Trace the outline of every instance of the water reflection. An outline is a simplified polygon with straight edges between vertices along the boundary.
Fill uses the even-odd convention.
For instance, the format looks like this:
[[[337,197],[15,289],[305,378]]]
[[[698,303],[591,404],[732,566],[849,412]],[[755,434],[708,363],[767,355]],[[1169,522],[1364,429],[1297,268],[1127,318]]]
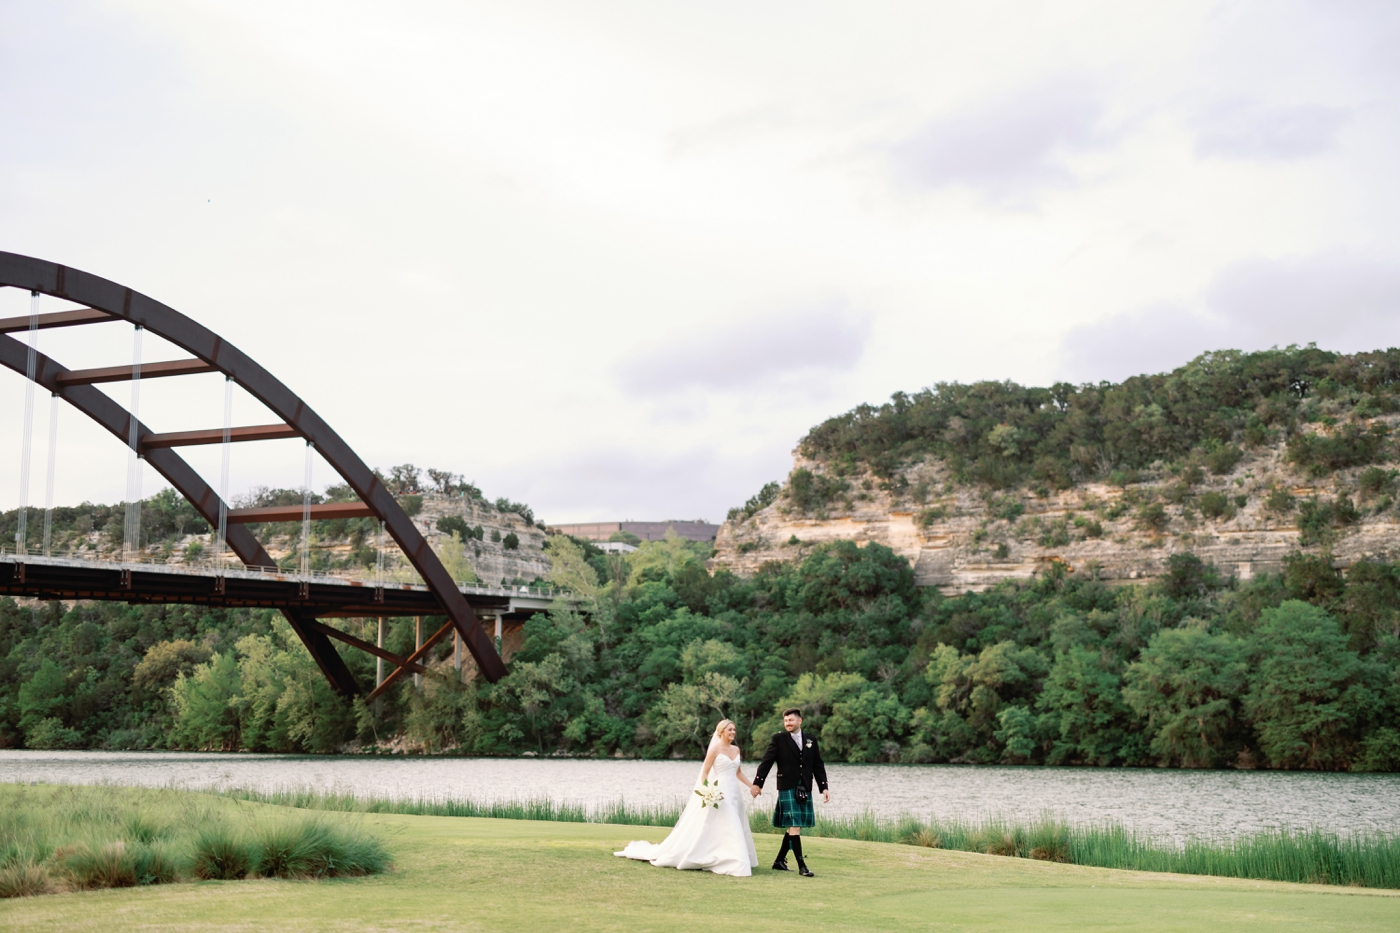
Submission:
[[[995,815],[1023,821],[1049,812],[1076,823],[1117,822],[1164,839],[1228,835],[1280,826],[1312,826],[1340,832],[1373,831],[1400,833],[1400,775],[956,766],[834,765],[828,767],[834,800],[818,810],[835,816],[869,811],[890,816],[904,814],[945,819]],[[0,781],[188,787],[311,788],[399,798],[469,798],[481,800],[544,797],[592,805],[624,799],[636,805],[681,801],[697,773],[699,763],[678,761],[341,757],[134,752],[0,751]],[[771,788],[754,806],[771,809],[774,793]]]

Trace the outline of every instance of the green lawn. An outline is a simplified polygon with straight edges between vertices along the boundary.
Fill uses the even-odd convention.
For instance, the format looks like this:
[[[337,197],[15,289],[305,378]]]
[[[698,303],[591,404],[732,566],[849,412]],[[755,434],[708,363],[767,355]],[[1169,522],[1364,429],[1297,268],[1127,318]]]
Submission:
[[[611,853],[635,837],[659,841],[667,831],[624,826],[415,816],[324,814],[331,819],[355,821],[383,836],[397,863],[391,874],[346,881],[305,882],[275,881],[212,882],[53,895],[0,901],[0,929],[5,931],[248,930],[618,930],[695,931],[733,927],[748,930],[986,930],[990,931],[1207,930],[1400,930],[1400,896],[1393,892],[1116,871],[878,843],[815,838],[806,845],[814,879],[762,870],[749,880],[662,869],[613,857]],[[213,806],[230,807],[266,818],[279,808],[207,797]],[[778,839],[759,837],[760,859],[772,858]]]

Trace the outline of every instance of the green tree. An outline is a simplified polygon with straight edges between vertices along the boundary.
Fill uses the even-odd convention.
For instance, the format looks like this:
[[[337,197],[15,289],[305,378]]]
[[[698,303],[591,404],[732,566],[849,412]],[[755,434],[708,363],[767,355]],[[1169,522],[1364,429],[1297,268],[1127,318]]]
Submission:
[[[649,713],[653,732],[664,746],[673,751],[692,752],[705,749],[716,723],[725,718],[733,718],[743,692],[742,681],[711,670],[694,683],[675,683],[668,685]]]
[[[407,737],[426,751],[433,754],[468,745],[477,737],[476,694],[473,687],[430,677],[424,679],[422,689],[409,692],[408,712],[404,715],[404,730]]]
[[[1207,768],[1225,764],[1230,737],[1236,732],[1240,699],[1248,680],[1248,652],[1244,641],[1228,634],[1213,634],[1202,624],[1191,624],[1183,628],[1160,631],[1126,673],[1123,695],[1129,706],[1145,721],[1150,750],[1163,764]]]
[[[35,730],[43,726],[43,736],[55,735],[53,724],[42,725],[52,719],[62,726],[70,699],[67,689],[67,679],[62,668],[50,658],[44,658],[32,676],[19,687],[18,694],[19,727],[26,733],[26,744]],[[31,743],[30,747],[40,747]]]
[[[547,741],[552,744],[558,739],[570,719],[570,704],[560,701],[576,690],[578,683],[565,657],[559,653],[550,653],[539,661],[514,661],[508,675],[489,689],[496,715],[493,724],[498,738],[512,744],[526,738],[536,751],[545,751]]]
[[[1257,660],[1251,686],[1244,698],[1244,712],[1256,732],[1264,757],[1272,767],[1328,770],[1345,769],[1358,742],[1358,733],[1381,709],[1381,698],[1370,684],[1374,672],[1347,644],[1347,640],[1334,619],[1319,607],[1291,599],[1274,609],[1266,609],[1249,647]]]
[[[900,741],[906,733],[912,714],[888,688],[868,683],[860,692],[836,702],[820,731],[822,744],[833,756],[853,762],[898,761],[901,749]]]
[[[822,675],[808,672],[800,675],[785,694],[774,706],[771,715],[755,726],[754,734],[757,739],[765,739],[782,728],[782,709],[799,708],[802,712],[804,730],[809,729],[820,735],[827,718],[837,703],[859,692],[866,684],[865,678],[854,672],[838,672]]]
[[[626,557],[630,572],[629,583],[633,585],[649,580],[660,580],[680,573],[685,567],[702,563],[693,542],[679,536],[669,527],[661,541],[642,541],[637,550]]]
[[[454,529],[448,538],[439,542],[435,550],[444,567],[456,583],[477,583],[479,579],[467,555],[463,537],[459,531]]]
[[[1031,762],[1036,756],[1040,745],[1039,736],[1042,730],[1039,719],[1027,708],[1019,706],[1009,706],[1003,708],[998,714],[997,720],[999,727],[994,734],[995,740],[1004,746],[1002,761],[1009,764],[1022,764]]]
[[[65,727],[59,717],[48,717],[37,722],[28,729],[26,735],[26,746],[32,749],[68,749],[82,747],[82,735],[76,730]]]
[[[195,669],[191,675],[180,674],[171,689],[171,697],[175,712],[175,720],[170,739],[175,747],[206,750],[234,750],[239,748],[239,719],[234,700],[239,690],[239,666],[233,652],[213,654],[209,662]]]
[[[152,645],[132,673],[132,685],[137,688],[152,691],[168,688],[180,674],[190,674],[199,665],[208,661],[213,653],[209,648],[186,639],[176,639]]]
[[[978,738],[978,746],[965,753],[971,761],[988,764],[1000,758],[1001,751],[996,747],[995,736],[1000,711],[1007,705],[1027,705],[1032,701],[1049,666],[1043,653],[1031,647],[1022,647],[1008,640],[987,647],[977,654],[963,654],[950,645],[938,645],[925,670],[925,678],[934,690],[934,699],[939,709],[960,717]],[[959,732],[952,723],[945,722],[941,725],[945,732]]]
[[[1123,699],[1116,657],[1106,650],[1073,645],[1057,653],[1036,704],[1044,715],[1042,730],[1053,740],[1048,761],[1056,764],[1071,761],[1100,765],[1135,761],[1138,750],[1134,717]]]

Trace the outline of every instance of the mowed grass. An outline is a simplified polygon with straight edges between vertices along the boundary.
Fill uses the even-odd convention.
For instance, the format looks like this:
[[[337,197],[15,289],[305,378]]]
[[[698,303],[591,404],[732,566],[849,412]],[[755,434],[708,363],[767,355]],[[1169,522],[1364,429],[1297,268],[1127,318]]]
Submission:
[[[1117,825],[1073,825],[1050,816],[1022,824],[991,818],[968,821],[936,821],[863,815],[829,818],[822,814],[804,835],[901,844],[1118,869],[1210,875],[1248,879],[1400,889],[1400,837],[1383,834],[1340,835],[1316,829],[1279,829],[1223,840],[1193,840],[1183,846],[1164,844]],[[394,799],[307,788],[289,788],[273,791],[233,788],[218,791],[222,796],[313,810],[646,825],[673,825],[681,813],[678,806],[636,806],[620,801],[594,808],[544,799],[482,801],[444,798]],[[768,808],[759,805],[749,813],[754,834],[780,832],[771,825]]]
[[[747,879],[655,868],[611,855],[631,839],[661,840],[666,828],[479,818],[325,813],[326,820],[348,820],[383,839],[395,865],[389,873],[350,880],[243,880],[78,892],[0,901],[0,928],[6,931],[221,930],[605,930],[694,931],[726,926],[791,931],[858,930],[1060,931],[1329,930],[1400,930],[1400,896],[1382,891],[1111,870],[859,840],[811,839],[805,848],[816,879],[767,870],[778,840],[770,836],[757,837],[763,868]],[[228,808],[227,819],[279,822],[299,813],[263,804],[190,794],[216,808]],[[121,788],[88,788],[94,794],[121,793]]]

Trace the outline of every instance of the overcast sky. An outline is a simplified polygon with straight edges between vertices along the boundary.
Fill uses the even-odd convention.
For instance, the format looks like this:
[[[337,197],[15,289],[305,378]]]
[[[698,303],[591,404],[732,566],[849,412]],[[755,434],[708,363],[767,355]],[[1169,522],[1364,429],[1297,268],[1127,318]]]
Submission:
[[[826,416],[943,380],[1087,381],[1172,368],[1204,350],[1307,342],[1347,351],[1400,344],[1400,54],[1400,6],[1389,2],[1080,3],[558,2],[8,2],[0,6],[0,248],[91,271],[146,293],[199,320],[256,358],[318,410],[372,466],[410,462],[462,472],[491,495],[527,501],[548,521],[720,517],[767,481],[786,475],[797,439]],[[59,417],[56,499],[120,501],[127,487],[122,448],[69,409]],[[216,376],[145,384],[140,415],[158,431],[220,426],[223,395]],[[111,323],[80,332],[43,332],[40,347],[71,367],[129,361],[132,329]],[[301,485],[303,457],[295,442],[236,446],[231,486]],[[0,504],[17,503],[24,380],[0,373]],[[49,401],[39,393],[30,502],[43,503]],[[28,295],[3,289],[0,315],[28,313]],[[235,423],[267,420],[251,401],[237,400]],[[190,456],[216,482],[216,450]],[[148,338],[146,360],[182,355]]]

